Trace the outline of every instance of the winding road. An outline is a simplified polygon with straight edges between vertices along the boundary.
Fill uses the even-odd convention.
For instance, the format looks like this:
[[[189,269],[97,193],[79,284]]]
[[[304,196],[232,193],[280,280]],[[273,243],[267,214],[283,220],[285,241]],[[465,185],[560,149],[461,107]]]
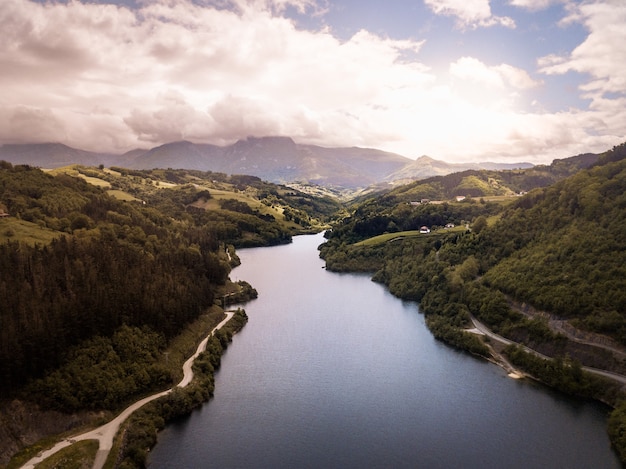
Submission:
[[[515,344],[521,347],[528,352],[544,359],[551,359],[551,358],[521,344],[512,341],[492,332],[489,328],[472,316],[471,318],[474,328],[467,331],[484,335],[505,345]],[[590,367],[582,366],[582,369],[588,372],[608,378],[619,382],[626,385],[626,376],[608,371]],[[519,374],[503,357],[500,358],[512,368],[509,371]]]
[[[210,333],[198,346],[195,353],[183,364],[183,378],[177,385],[169,389],[144,398],[134,403],[122,411],[119,415],[109,422],[97,428],[62,440],[50,449],[43,451],[23,465],[21,469],[32,469],[39,463],[66,447],[78,441],[87,440],[97,440],[99,443],[99,448],[92,469],[102,469],[112,447],[114,438],[118,431],[121,424],[135,411],[151,401],[168,394],[176,387],[182,388],[187,386],[193,379],[192,365],[197,356],[206,349],[207,342],[214,332],[224,326],[234,315],[234,311],[226,311],[226,317],[219,324],[212,329]]]

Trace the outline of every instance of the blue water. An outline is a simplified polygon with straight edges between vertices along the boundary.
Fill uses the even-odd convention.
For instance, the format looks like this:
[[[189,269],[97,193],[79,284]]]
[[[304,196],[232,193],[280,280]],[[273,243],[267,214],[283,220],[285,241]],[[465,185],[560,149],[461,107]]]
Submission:
[[[259,292],[259,298],[245,305],[250,320],[228,348],[216,377],[215,396],[208,405],[163,430],[149,460],[150,469],[173,468],[619,468],[620,464],[611,449],[606,432],[607,407],[568,398],[532,382],[509,379],[501,368],[456,351],[432,338],[415,303],[400,301],[365,275],[332,273],[324,270],[316,248],[324,239],[318,235],[297,237],[291,245],[239,251],[243,265],[234,270],[230,278],[249,281]]]

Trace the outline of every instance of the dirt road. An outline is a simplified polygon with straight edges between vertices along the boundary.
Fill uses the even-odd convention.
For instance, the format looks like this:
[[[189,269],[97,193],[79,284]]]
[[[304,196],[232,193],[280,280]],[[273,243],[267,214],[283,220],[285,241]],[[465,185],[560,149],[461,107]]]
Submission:
[[[78,441],[87,440],[97,440],[99,443],[99,449],[94,462],[93,469],[101,469],[104,465],[112,446],[114,438],[118,431],[121,424],[135,411],[149,402],[169,393],[176,387],[186,387],[193,379],[192,365],[197,356],[206,349],[207,342],[214,332],[226,324],[233,316],[235,312],[227,311],[225,319],[220,322],[198,346],[195,353],[183,364],[183,379],[174,387],[147,397],[136,402],[125,409],[115,418],[109,422],[95,429],[68,438],[61,441],[51,448],[40,453],[22,466],[22,469],[33,469],[37,464],[64,448]]]

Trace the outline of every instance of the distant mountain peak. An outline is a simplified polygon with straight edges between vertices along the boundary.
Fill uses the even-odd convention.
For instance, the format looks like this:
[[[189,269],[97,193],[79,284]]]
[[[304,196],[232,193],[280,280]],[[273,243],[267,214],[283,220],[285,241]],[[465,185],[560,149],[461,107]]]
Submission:
[[[438,161],[433,158],[427,155],[423,155],[419,157],[414,161],[425,162],[433,162]]]
[[[397,154],[369,148],[353,147],[330,148],[307,144],[298,144],[289,136],[249,136],[230,145],[220,146],[209,144],[198,144],[185,140],[171,142],[145,150],[133,150],[122,155],[102,154],[74,149],[59,143],[24,145],[6,145],[0,147],[0,158],[13,163],[33,165],[52,168],[71,164],[96,165],[101,164],[126,167],[132,169],[175,168],[251,175],[275,183],[305,182],[328,187],[363,188],[380,183],[400,183],[472,169],[487,169],[484,163],[462,164],[450,164],[425,155],[413,160]],[[490,169],[501,165],[489,164]]]

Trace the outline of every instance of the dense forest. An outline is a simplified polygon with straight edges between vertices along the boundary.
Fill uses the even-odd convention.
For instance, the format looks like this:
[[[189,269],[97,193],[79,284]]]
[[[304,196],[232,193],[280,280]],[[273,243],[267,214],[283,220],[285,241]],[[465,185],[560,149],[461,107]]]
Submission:
[[[321,247],[321,254],[331,270],[360,270],[373,272],[375,281],[382,282],[397,296],[419,302],[429,327],[436,337],[460,348],[491,358],[499,353],[529,375],[568,393],[598,399],[623,410],[621,386],[615,382],[584,372],[584,367],[598,368],[626,375],[626,366],[623,359],[626,340],[626,143],[592,160],[584,160],[583,168],[552,184],[530,190],[525,196],[467,198],[461,202],[411,204],[416,189],[425,185],[421,182],[362,201],[327,234],[328,242]],[[472,328],[473,316],[497,333],[554,360],[547,362],[517,347],[495,350],[494,345],[465,330]],[[610,437],[626,461],[625,437],[626,421],[613,417]],[[460,175],[435,179],[443,186],[458,187]],[[415,235],[416,226],[429,226],[431,233]],[[554,162],[562,169],[568,163]]]
[[[14,396],[27,384],[71,360],[75,346],[91,339],[93,348],[101,338],[114,338],[130,326],[158,336],[163,345],[178,334],[182,328],[215,302],[218,288],[226,283],[235,258],[226,252],[226,246],[270,245],[290,241],[292,234],[311,229],[335,207],[333,202],[318,200],[288,188],[264,183],[257,178],[175,170],[128,172],[121,170],[106,171],[102,168],[70,168],[49,173],[27,166],[16,166],[3,162],[0,166],[0,239],[0,313],[0,397]],[[144,387],[163,385],[163,376],[155,369],[145,380]],[[109,400],[93,399],[87,408],[95,402],[110,408]],[[144,391],[138,384],[136,392]]]

